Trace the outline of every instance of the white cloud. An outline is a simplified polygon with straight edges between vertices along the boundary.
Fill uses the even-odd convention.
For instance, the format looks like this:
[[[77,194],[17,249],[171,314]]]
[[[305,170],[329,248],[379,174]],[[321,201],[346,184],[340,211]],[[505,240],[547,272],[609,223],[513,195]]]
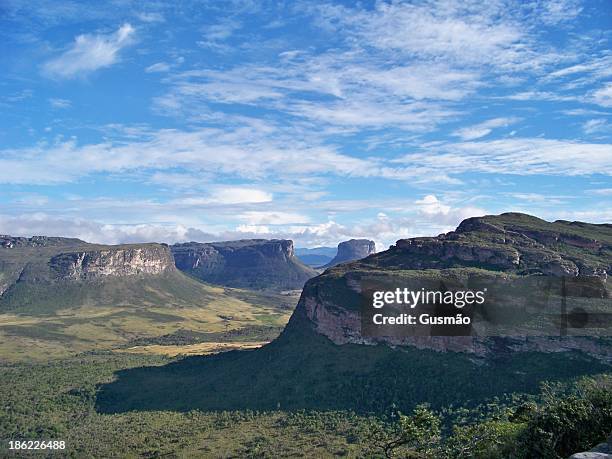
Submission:
[[[183,72],[169,77],[170,91],[155,100],[155,106],[163,113],[201,119],[204,106],[214,103],[251,105],[287,114],[330,127],[383,129],[394,125],[403,129],[420,131],[432,129],[439,122],[457,115],[457,111],[446,106],[451,101],[458,101],[471,94],[481,85],[478,71],[455,69],[439,62],[406,65],[401,59],[387,61],[383,57],[359,52],[330,52],[317,55],[303,53],[299,59],[282,60],[277,66],[245,65],[223,71],[202,69]]]
[[[612,206],[604,207],[598,205],[596,209],[570,210],[563,210],[550,217],[552,219],[560,219],[572,221],[579,221],[593,223],[602,223],[609,224],[612,220]]]
[[[309,217],[298,213],[277,211],[249,211],[238,215],[238,218],[246,221],[248,225],[277,225],[300,224],[309,223]]]
[[[203,26],[203,35],[204,39],[197,41],[197,44],[202,47],[209,48],[219,51],[231,51],[230,47],[224,43],[228,39],[238,30],[242,27],[241,23],[233,19],[225,19],[216,24]]]
[[[251,188],[223,188],[216,190],[212,193],[211,199],[215,202],[221,204],[233,204],[256,203],[260,203],[271,202],[273,197],[272,194],[262,190]]]
[[[612,188],[604,188],[600,189],[597,189],[589,190],[591,193],[599,195],[608,196],[612,196]]]
[[[292,114],[306,117],[312,120],[334,126],[365,128],[387,128],[392,126],[411,131],[426,131],[431,130],[439,123],[448,118],[458,115],[457,111],[444,108],[439,105],[419,102],[402,104],[398,103],[389,103],[384,100],[357,98],[330,104],[325,104],[310,102],[302,102],[294,104],[290,107]]]
[[[447,214],[450,210],[450,206],[442,204],[435,195],[427,195],[422,199],[414,202],[419,206],[419,210],[424,213],[430,215],[439,213],[443,214]]]
[[[526,81],[575,62],[577,53],[555,47],[538,38],[537,27],[567,19],[579,12],[570,0],[560,3],[555,1],[509,5],[501,0],[483,3],[479,1],[451,2],[444,0],[431,0],[417,3],[377,2],[373,9],[357,6],[353,8],[330,4],[300,7],[309,11],[325,32],[333,35],[335,47],[316,53],[309,49],[290,49],[279,53],[279,61],[239,64],[223,70],[202,67],[168,77],[169,91],[154,101],[160,112],[197,121],[215,119],[206,109],[219,103],[249,105],[267,110],[293,124],[306,123],[328,133],[340,133],[395,128],[418,133],[432,131],[441,124],[465,114],[456,103],[501,80]],[[519,100],[547,100],[580,101],[579,96],[535,90],[521,92],[507,97]],[[203,27],[212,42],[226,40],[242,25],[232,19],[221,24]],[[483,125],[479,131],[464,132],[466,140],[481,137],[497,126]],[[565,19],[559,16],[561,10],[565,12]]]
[[[476,1],[450,2],[443,0],[411,3],[396,2],[390,3],[378,2],[374,10],[363,10],[327,5],[319,8],[322,25],[330,30],[346,32],[365,46],[372,46],[383,51],[391,50],[401,53],[406,57],[416,57],[422,60],[437,60],[461,66],[486,66],[497,71],[536,70],[550,63],[557,62],[560,56],[551,49],[545,50],[539,48],[537,41],[532,38],[530,26],[539,20],[544,20],[544,15],[551,19],[556,10],[553,5],[544,11],[534,11],[535,4],[519,5],[509,8],[507,2],[497,1],[484,2]]]
[[[264,235],[268,235],[272,233],[269,227],[264,225],[240,225],[236,227],[236,231],[243,233],[257,234]]]
[[[474,140],[488,135],[496,128],[501,127],[505,127],[516,122],[520,119],[512,117],[502,117],[500,118],[494,118],[481,123],[456,130],[453,134],[463,140]]]
[[[606,85],[597,90],[593,92],[591,98],[593,102],[604,107],[612,107],[612,83],[607,83]]]
[[[163,130],[144,134],[140,141],[131,138],[94,144],[78,145],[74,140],[50,145],[40,144],[31,148],[0,151],[0,183],[31,183],[48,184],[70,182],[93,173],[120,173],[134,171],[150,174],[162,173],[171,167],[189,169],[191,173],[236,175],[247,179],[260,179],[281,173],[285,176],[305,176],[330,173],[340,175],[367,176],[375,175],[377,170],[376,162],[338,153],[333,147],[305,144],[296,139],[274,138],[267,132],[260,132],[257,126],[243,126],[232,130],[224,130],[212,128],[189,131]]]
[[[211,192],[209,196],[185,197],[171,201],[171,205],[190,206],[204,206],[219,205],[223,206],[249,204],[258,204],[271,202],[273,198],[272,194],[263,190],[254,188],[236,187],[222,187]]]
[[[603,143],[584,143],[576,141],[569,141],[538,138],[510,138],[497,140],[475,142],[447,143],[428,148],[422,153],[411,153],[398,160],[409,167],[417,168],[423,176],[433,172],[452,174],[471,173],[483,173],[529,175],[539,174],[548,175],[567,175],[572,176],[596,174],[612,174],[612,145]]]
[[[558,205],[567,204],[568,200],[573,198],[570,196],[556,196],[537,193],[515,192],[507,193],[507,195],[513,198],[521,201],[525,201],[529,203],[535,204]]]
[[[612,76],[612,55],[605,55],[595,57],[585,56],[580,63],[565,67],[559,69],[551,72],[542,79],[545,81],[573,77],[577,75],[583,75],[579,81],[578,79],[578,84],[590,82]],[[573,85],[577,85],[575,81]]]
[[[146,68],[145,71],[147,73],[162,73],[167,72],[169,71],[171,67],[168,63],[162,62],[158,62],[156,63],[151,65]]]
[[[119,51],[130,44],[135,30],[131,25],[126,23],[115,32],[108,35],[80,35],[76,37],[74,43],[61,55],[46,62],[43,66],[44,73],[53,78],[67,79],[84,76],[101,68],[109,67],[117,62],[119,58]]]
[[[608,130],[610,129],[610,125],[609,125],[607,120],[602,118],[598,119],[592,119],[585,122],[582,126],[583,129],[586,134],[591,134]]]
[[[228,19],[216,24],[209,26],[204,27],[205,31],[205,35],[208,40],[216,41],[223,40],[228,38],[237,30],[242,26],[238,21]]]
[[[576,18],[583,10],[580,0],[549,0],[542,3],[541,19],[547,24],[557,24],[557,23],[570,21]]]
[[[579,96],[571,95],[566,95],[545,91],[525,91],[517,93],[502,97],[509,100],[530,101],[541,100],[545,101],[568,102],[574,102],[581,101],[583,98]]]
[[[151,23],[155,23],[164,22],[165,20],[164,16],[161,13],[157,12],[143,12],[137,14],[138,19],[139,19],[144,22]]]
[[[454,175],[470,172],[528,175],[583,175],[607,173],[612,170],[612,144],[532,138],[509,138],[496,140],[430,144],[396,159],[372,156],[363,158],[341,153],[334,146],[318,145],[317,137],[302,139],[277,128],[256,124],[222,128],[202,128],[192,131],[166,130],[155,131],[137,130],[136,134],[127,129],[124,138],[116,137],[114,141],[80,145],[74,140],[55,143],[41,143],[32,147],[0,151],[0,183],[27,184],[53,184],[73,182],[94,173],[137,173],[155,183],[186,188],[186,184],[210,183],[215,177],[239,177],[250,183],[266,179],[316,178],[327,175],[349,177],[381,177],[393,180],[408,180],[418,183],[437,181],[453,184],[461,184]]]
[[[486,213],[483,209],[474,206],[458,207],[453,207],[440,201],[435,195],[426,195],[423,199],[415,201],[417,208],[417,212],[421,217],[425,217],[429,224],[433,224],[439,226],[448,226],[452,227],[458,225],[463,219],[475,216],[480,216]],[[449,230],[454,228],[447,228]]]
[[[55,108],[62,109],[70,108],[72,105],[71,101],[66,99],[56,98],[52,98],[48,99],[50,105]]]

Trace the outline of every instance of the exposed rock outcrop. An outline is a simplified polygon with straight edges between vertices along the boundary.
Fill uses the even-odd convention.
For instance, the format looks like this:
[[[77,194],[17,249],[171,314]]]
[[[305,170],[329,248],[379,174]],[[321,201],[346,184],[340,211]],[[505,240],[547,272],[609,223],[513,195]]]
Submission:
[[[352,240],[341,242],[338,246],[338,250],[336,255],[324,268],[332,267],[342,263],[358,260],[366,257],[376,252],[375,244],[374,241],[363,239],[350,239]]]
[[[38,236],[34,236],[30,238],[20,237],[13,237],[9,235],[0,235],[0,248],[30,247],[48,247],[69,246],[79,244],[85,244],[85,242],[79,239],[73,238]]]
[[[536,279],[566,277],[593,281],[578,284],[568,283],[568,295],[591,297],[612,308],[607,278],[612,260],[612,226],[562,222],[550,223],[524,214],[501,214],[503,215],[466,219],[455,231],[435,237],[400,240],[388,250],[359,261],[335,267],[307,283],[296,311],[306,317],[318,332],[338,344],[374,344],[382,342],[394,346],[409,346],[440,351],[466,352],[480,357],[507,352],[528,351],[553,352],[580,350],[603,360],[612,360],[612,349],[607,341],[575,336],[556,339],[548,336],[498,337],[475,334],[471,336],[389,336],[374,338],[362,335],[361,307],[364,301],[363,286],[372,280],[392,285],[399,277],[405,282],[421,282],[423,270],[428,270],[435,280],[437,273],[464,276],[476,268],[478,276],[501,276],[505,279]]]
[[[597,445],[590,450],[586,452],[582,452],[573,454],[569,459],[608,459],[612,458],[612,435],[610,435],[605,443],[603,442]]]
[[[172,250],[176,263],[177,268],[205,281],[235,287],[266,289],[294,289],[301,288],[305,281],[317,274],[313,269],[301,263],[295,256],[293,242],[289,240],[271,240],[257,239],[222,242],[202,243],[193,242],[173,245]]]
[[[384,265],[386,260],[392,261],[395,269],[439,269],[461,267],[477,267],[521,274],[539,274],[557,276],[596,276],[606,279],[612,265],[612,242],[605,237],[612,232],[612,226],[560,221],[552,223],[524,214],[506,213],[499,216],[476,217],[464,220],[455,231],[437,236],[399,240],[379,261]]]
[[[19,310],[23,308],[33,311],[58,309],[64,307],[77,307],[87,304],[101,304],[150,303],[150,298],[162,296],[166,302],[171,302],[174,292],[165,294],[172,282],[181,284],[184,276],[175,268],[171,251],[167,245],[154,243],[117,245],[117,246],[91,244],[77,239],[47,237],[41,236],[30,238],[2,236],[0,250],[0,309]],[[185,285],[194,281],[186,279]]]
[[[141,246],[117,246],[105,249],[85,251],[65,252],[52,257],[49,264],[56,277],[60,279],[89,279],[110,276],[154,275],[163,273],[174,268],[174,261],[169,248],[163,245],[148,244]]]

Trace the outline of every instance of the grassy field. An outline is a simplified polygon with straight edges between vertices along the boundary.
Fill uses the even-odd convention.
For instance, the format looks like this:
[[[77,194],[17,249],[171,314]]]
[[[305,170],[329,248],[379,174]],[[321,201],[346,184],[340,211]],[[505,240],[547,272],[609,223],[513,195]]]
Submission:
[[[116,350],[119,351],[136,354],[142,354],[165,355],[170,357],[174,357],[180,355],[207,355],[215,353],[224,352],[231,350],[241,350],[257,348],[266,344],[266,341],[255,342],[247,341],[229,341],[227,342],[207,342],[194,344],[178,345],[161,345],[157,344],[140,346],[133,346],[123,350]]]
[[[50,310],[44,314],[34,311],[15,312],[11,310],[0,312],[0,361],[8,362],[33,360],[40,361],[65,357],[88,351],[132,348],[129,352],[136,352],[140,349],[145,353],[153,352],[171,355],[215,352],[231,343],[233,348],[258,346],[273,339],[286,323],[298,298],[297,292],[276,293],[272,292],[253,292],[210,286],[193,281],[202,292],[192,303],[176,302],[170,305],[164,305],[159,302],[148,305],[142,303],[113,305],[98,304]],[[178,335],[191,335],[188,341],[167,339],[167,343],[149,342],[160,337],[172,337]],[[203,342],[199,349],[192,346]],[[164,350],[165,344],[172,346]],[[153,349],[148,344],[157,345]],[[205,343],[222,343],[213,345]]]

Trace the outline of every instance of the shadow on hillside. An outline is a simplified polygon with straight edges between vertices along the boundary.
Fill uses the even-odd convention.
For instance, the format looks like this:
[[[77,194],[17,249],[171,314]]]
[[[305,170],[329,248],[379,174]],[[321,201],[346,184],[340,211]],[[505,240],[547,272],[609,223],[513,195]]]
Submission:
[[[100,386],[95,407],[101,413],[160,410],[183,411],[198,409],[204,410],[347,409],[362,412],[384,412],[393,404],[404,412],[426,400],[435,408],[452,404],[472,404],[506,392],[538,392],[540,382],[544,380],[564,380],[578,376],[610,371],[610,366],[579,353],[511,353],[500,351],[495,361],[475,361],[464,354],[436,352],[411,348],[399,350],[384,346],[336,345],[303,325],[290,327],[277,340],[262,348],[249,351],[235,351],[209,356],[190,357],[159,367],[147,367],[122,370],[116,373],[116,381]]]

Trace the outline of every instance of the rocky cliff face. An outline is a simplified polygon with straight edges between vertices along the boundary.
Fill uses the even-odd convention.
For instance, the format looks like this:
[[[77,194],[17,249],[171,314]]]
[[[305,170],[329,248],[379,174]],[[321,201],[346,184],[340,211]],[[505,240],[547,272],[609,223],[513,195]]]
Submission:
[[[363,239],[350,239],[352,240],[341,242],[338,246],[337,255],[328,264],[324,266],[326,268],[335,266],[339,264],[364,258],[376,252],[374,241]]]
[[[30,238],[0,236],[0,298],[18,286],[22,292],[35,287],[63,281],[79,281],[84,280],[122,278],[145,275],[153,276],[176,270],[171,252],[167,245],[159,244],[139,244],[112,246],[90,244],[77,239],[38,236]]]
[[[523,214],[503,214],[466,220],[453,232],[435,237],[400,240],[390,249],[363,260],[335,267],[307,283],[295,313],[304,317],[317,331],[337,344],[374,344],[382,342],[395,346],[408,346],[439,351],[465,352],[483,357],[497,352],[532,351],[554,352],[577,349],[607,360],[612,359],[612,349],[607,341],[584,338],[579,336],[556,338],[539,336],[507,337],[465,336],[392,336],[373,338],[362,335],[361,308],[364,301],[364,286],[372,281],[394,285],[397,279],[418,284],[426,273],[434,278],[443,272],[445,276],[465,276],[473,270],[481,277],[500,276],[504,278],[548,277],[595,278],[598,286],[589,294],[598,298],[604,311],[612,312],[612,302],[607,277],[612,265],[612,226],[564,222],[549,223]]]
[[[256,288],[271,288],[290,289],[301,288],[306,280],[317,274],[314,270],[302,264],[295,256],[293,242],[289,240],[267,240],[259,239],[222,242],[204,243],[193,242],[173,245],[172,250],[177,268],[201,279],[208,282],[235,287]]]
[[[127,276],[161,274],[174,268],[174,261],[170,250],[167,246],[150,244],[142,247],[124,246],[118,246],[106,249],[85,251],[65,252],[52,257],[49,263],[51,269],[57,279],[70,279],[75,280],[114,276],[122,277]]]

